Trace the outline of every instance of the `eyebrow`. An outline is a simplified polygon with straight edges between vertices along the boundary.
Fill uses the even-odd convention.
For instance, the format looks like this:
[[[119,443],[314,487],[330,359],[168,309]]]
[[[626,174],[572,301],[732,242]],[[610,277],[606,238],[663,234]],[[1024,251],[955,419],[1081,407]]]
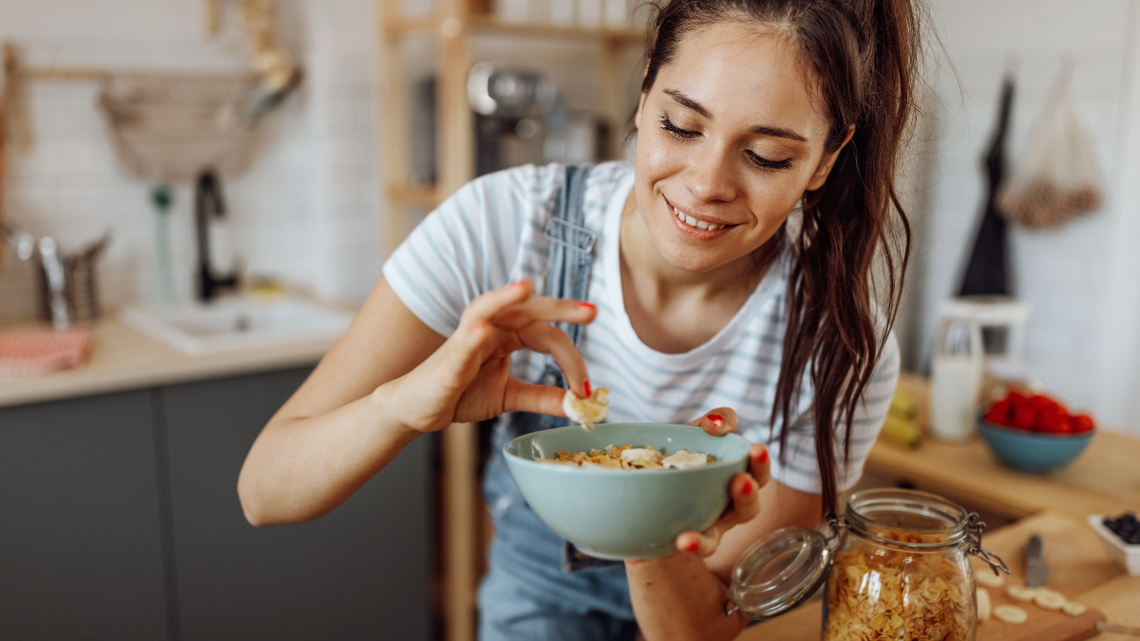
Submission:
[[[758,125],[750,128],[750,132],[760,135],[788,139],[800,142],[808,142],[805,137],[789,129],[769,126]],[[663,89],[663,92],[682,105],[707,118],[712,118],[711,113],[703,106],[679,90],[671,89]]]

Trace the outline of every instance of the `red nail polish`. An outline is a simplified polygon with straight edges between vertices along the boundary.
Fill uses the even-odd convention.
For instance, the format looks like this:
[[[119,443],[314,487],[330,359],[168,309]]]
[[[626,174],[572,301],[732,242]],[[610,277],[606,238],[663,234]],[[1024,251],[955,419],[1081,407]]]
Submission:
[[[526,282],[525,279],[521,279],[511,283],[512,288],[513,287],[517,287],[521,286]]]
[[[721,427],[724,423],[724,419],[720,414],[711,413],[707,415],[710,421],[717,427]]]
[[[591,390],[591,386],[589,381],[588,379],[584,381],[584,390],[587,397],[591,395],[592,391]]]
[[[592,303],[586,302],[580,302],[580,307],[585,308],[592,309],[596,309],[596,305]]]
[[[694,541],[687,546],[686,550],[690,552],[696,552],[699,548],[699,543],[698,541]]]
[[[746,481],[741,488],[741,494],[746,495],[751,494],[753,490],[753,486],[751,481]]]
[[[757,461],[761,464],[767,463],[768,459],[768,453],[766,449],[757,457]]]

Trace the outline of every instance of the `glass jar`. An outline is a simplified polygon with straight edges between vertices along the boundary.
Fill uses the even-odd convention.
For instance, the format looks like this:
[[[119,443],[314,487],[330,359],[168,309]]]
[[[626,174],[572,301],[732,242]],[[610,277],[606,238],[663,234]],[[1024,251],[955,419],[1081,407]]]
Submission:
[[[729,616],[738,610],[750,618],[761,621],[780,615],[809,599],[820,587],[824,587],[823,641],[869,641],[882,639],[974,641],[976,624],[975,586],[968,555],[980,556],[996,571],[1010,572],[1002,561],[981,548],[981,533],[985,528],[976,515],[934,494],[894,488],[866,490],[851,495],[843,520],[829,516],[830,534],[796,527],[777,530],[753,544],[735,564],[725,613]]]
[[[974,580],[967,556],[975,539],[970,537],[977,518],[959,506],[932,494],[907,490],[879,489],[855,493],[848,502],[842,543],[834,553],[825,598],[823,641],[857,641],[880,639],[974,641],[977,620]]]

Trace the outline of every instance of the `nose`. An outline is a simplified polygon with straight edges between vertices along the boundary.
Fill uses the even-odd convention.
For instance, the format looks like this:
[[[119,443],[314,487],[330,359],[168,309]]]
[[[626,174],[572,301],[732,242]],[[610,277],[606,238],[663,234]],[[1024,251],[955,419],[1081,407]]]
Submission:
[[[684,182],[690,193],[702,202],[728,202],[735,199],[737,189],[735,172],[732,163],[733,150],[720,145],[707,145],[695,154],[686,169]]]

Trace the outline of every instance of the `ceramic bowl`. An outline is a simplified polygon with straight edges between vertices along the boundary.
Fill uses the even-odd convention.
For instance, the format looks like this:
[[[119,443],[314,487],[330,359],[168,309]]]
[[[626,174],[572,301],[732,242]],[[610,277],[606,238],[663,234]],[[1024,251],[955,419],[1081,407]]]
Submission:
[[[703,531],[713,524],[729,503],[729,484],[734,475],[746,470],[750,442],[735,434],[713,437],[698,427],[671,424],[631,423],[598,425],[591,433],[573,425],[520,436],[503,446],[509,470],[529,506],[555,532],[590,556],[615,560],[657,557],[675,552],[675,536],[686,530]],[[588,468],[540,462],[535,458],[554,457],[558,451],[572,453],[628,444],[638,447],[651,446],[667,455],[682,449],[711,455],[716,461],[703,467],[684,469],[634,470]]]
[[[1032,473],[1044,473],[1059,469],[1069,464],[1083,452],[1094,437],[1096,430],[1077,434],[1054,434],[1035,432],[1002,426],[989,422],[979,416],[977,420],[979,431],[990,450],[1002,463],[1016,470]]]
[[[1127,544],[1116,534],[1104,524],[1105,515],[1089,515],[1088,520],[1091,527],[1097,532],[1109,553],[1126,571],[1129,575],[1140,576],[1140,545]]]

